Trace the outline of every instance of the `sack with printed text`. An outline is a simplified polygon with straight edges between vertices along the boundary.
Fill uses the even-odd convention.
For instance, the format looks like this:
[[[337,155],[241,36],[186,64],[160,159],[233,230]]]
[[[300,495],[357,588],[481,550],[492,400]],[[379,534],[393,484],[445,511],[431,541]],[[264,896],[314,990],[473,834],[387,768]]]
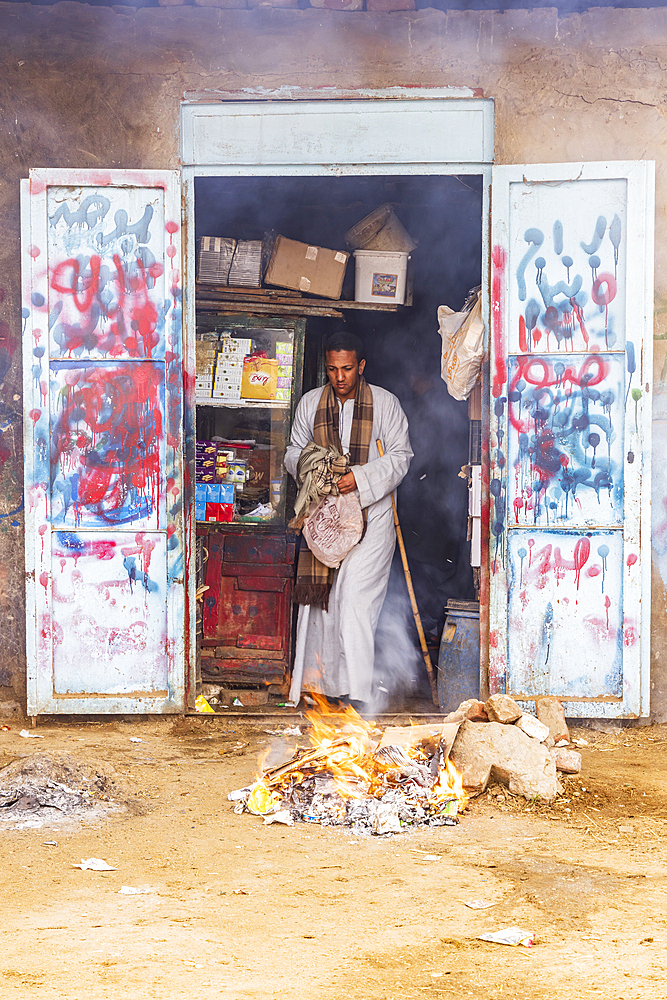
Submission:
[[[362,538],[364,527],[363,514],[356,492],[337,496],[329,495],[311,506],[308,517],[303,526],[303,535],[310,550],[321,563],[330,568],[338,568],[347,554]]]

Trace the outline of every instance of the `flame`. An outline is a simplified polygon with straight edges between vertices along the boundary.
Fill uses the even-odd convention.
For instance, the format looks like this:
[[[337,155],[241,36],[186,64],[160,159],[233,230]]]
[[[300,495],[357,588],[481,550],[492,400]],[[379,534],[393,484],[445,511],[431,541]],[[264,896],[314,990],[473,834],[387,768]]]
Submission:
[[[320,776],[330,779],[334,789],[342,799],[381,798],[390,788],[399,789],[406,801],[418,802],[429,816],[455,816],[467,806],[469,798],[463,787],[462,778],[450,760],[444,757],[442,747],[437,748],[438,764],[434,781],[432,760],[422,746],[386,746],[381,750],[377,750],[381,732],[373,721],[365,721],[351,705],[333,711],[324,699],[315,695],[316,708],[305,714],[312,728],[309,738],[310,747],[298,747],[294,756],[285,763],[264,771],[253,787],[247,803],[248,810],[261,816],[276,809],[283,798],[288,797],[309,778]]]
[[[458,810],[463,812],[469,801],[469,795],[464,791],[462,776],[456,768],[449,758],[444,761],[444,766],[440,765],[437,780],[433,786],[430,794],[435,798],[442,797],[451,798],[452,796],[456,798],[458,805]]]

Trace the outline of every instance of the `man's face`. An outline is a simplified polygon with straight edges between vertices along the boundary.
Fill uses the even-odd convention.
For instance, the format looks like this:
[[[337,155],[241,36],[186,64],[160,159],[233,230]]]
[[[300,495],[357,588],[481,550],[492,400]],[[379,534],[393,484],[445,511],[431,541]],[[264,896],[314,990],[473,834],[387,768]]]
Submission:
[[[365,359],[358,363],[356,351],[331,351],[326,353],[326,365],[327,375],[337,397],[343,402],[349,399],[354,398],[359,379],[365,368]]]

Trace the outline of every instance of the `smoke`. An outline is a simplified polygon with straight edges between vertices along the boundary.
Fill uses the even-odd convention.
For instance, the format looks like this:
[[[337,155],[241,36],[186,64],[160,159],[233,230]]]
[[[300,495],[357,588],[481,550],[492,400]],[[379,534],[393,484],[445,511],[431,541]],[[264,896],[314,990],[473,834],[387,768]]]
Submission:
[[[372,699],[368,707],[368,715],[378,715],[388,710],[397,711],[409,701],[430,696],[424,661],[420,652],[415,645],[416,635],[413,616],[401,569],[401,574],[392,571],[387,594],[377,628],[375,643],[375,662]]]

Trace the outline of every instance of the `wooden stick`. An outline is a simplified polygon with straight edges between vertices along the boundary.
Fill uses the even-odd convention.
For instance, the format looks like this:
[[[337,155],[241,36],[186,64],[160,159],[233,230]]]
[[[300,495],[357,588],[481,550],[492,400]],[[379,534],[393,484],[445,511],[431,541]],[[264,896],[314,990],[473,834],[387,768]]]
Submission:
[[[436,679],[429,653],[415,595],[405,547],[397,512],[394,494],[392,493],[391,497],[392,501],[394,524],[403,566],[405,578],[414,618],[428,675],[434,704],[439,707],[439,703]],[[379,438],[376,442],[380,456],[385,456],[381,440]]]

